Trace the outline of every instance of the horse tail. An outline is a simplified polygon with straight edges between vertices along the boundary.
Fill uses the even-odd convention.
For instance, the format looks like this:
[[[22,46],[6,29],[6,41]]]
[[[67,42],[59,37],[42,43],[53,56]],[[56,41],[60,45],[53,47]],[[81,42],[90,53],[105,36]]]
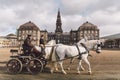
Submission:
[[[58,55],[56,49],[58,47],[54,46],[53,46],[51,51],[50,54],[50,61],[54,61],[52,62],[58,61]]]
[[[55,54],[56,60],[60,60],[60,57],[58,55],[57,51],[56,51],[59,45],[57,45],[57,47],[55,49]]]
[[[52,58],[52,57],[54,53],[54,46],[53,46],[50,52],[50,59],[49,59],[51,62]]]

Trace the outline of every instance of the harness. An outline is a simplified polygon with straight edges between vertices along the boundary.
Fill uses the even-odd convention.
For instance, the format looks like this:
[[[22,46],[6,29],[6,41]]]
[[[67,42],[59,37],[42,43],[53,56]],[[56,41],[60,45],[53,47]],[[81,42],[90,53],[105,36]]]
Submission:
[[[83,47],[87,50],[88,54],[89,53],[89,49],[87,48],[85,44],[81,43],[80,43],[82,46]]]
[[[52,48],[50,52],[50,59],[48,60],[52,60],[53,50],[54,52],[54,46],[52,46]]]
[[[76,47],[78,51],[79,55],[78,59],[81,59],[81,55],[80,50],[77,44],[75,44]]]
[[[77,44],[75,44],[76,47],[78,51],[79,55],[78,59],[81,59],[81,55],[84,54],[86,54],[86,52],[81,53],[79,48]],[[89,51],[87,47],[82,43],[80,43],[82,47],[84,47],[89,54]]]

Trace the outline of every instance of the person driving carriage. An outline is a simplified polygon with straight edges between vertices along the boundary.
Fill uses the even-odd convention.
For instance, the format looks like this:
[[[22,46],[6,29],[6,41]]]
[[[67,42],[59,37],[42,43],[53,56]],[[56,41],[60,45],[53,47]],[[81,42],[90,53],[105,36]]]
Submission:
[[[40,46],[42,50],[41,53],[44,54],[45,52],[44,51],[45,47],[44,36],[45,35],[41,35],[39,43],[40,43],[39,46]]]
[[[24,40],[23,49],[24,54],[30,54],[33,47],[32,40],[31,39],[31,35],[27,35],[26,39]]]

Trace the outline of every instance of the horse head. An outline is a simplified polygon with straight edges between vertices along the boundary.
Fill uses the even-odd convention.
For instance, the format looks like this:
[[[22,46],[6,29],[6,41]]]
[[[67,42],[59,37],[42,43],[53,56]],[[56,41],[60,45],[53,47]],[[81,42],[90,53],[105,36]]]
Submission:
[[[89,40],[87,44],[89,45],[87,46],[91,48],[89,49],[95,50],[97,54],[98,53],[101,53],[101,44],[100,40]]]
[[[101,53],[101,44],[100,40],[89,40],[82,38],[84,39],[82,39],[76,44],[80,45],[82,43],[90,50],[95,50],[97,54],[98,53]]]
[[[93,48],[96,50],[96,53],[101,53],[101,44],[100,40],[97,40],[97,41],[94,46]]]

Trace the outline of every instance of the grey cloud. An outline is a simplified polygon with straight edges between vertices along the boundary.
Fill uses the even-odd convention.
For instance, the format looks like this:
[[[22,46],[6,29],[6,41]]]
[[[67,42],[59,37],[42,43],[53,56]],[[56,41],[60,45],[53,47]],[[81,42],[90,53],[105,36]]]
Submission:
[[[74,15],[78,14],[79,15],[80,14],[84,16],[86,16],[95,12],[99,10],[106,10],[108,8],[112,6],[118,6],[116,7],[120,8],[120,4],[119,6],[120,1],[118,0],[71,0],[73,1],[65,0],[61,0],[61,6],[63,6],[64,7],[63,12],[65,15]]]
[[[13,31],[15,32],[18,27],[23,24],[29,21],[30,20],[38,25],[38,27],[43,28],[44,30],[44,25],[52,25],[49,22],[54,14],[54,9],[56,8],[57,4],[54,3],[54,0],[45,0],[47,1],[39,0],[0,0],[0,26],[1,26],[0,28],[1,34],[3,33],[4,35],[5,31],[7,34],[9,31]],[[4,32],[1,31],[4,30]],[[55,16],[56,18],[56,15]],[[49,28],[48,29],[49,31]]]
[[[88,20],[90,22],[96,25],[100,28],[102,36],[103,35],[112,33],[111,31],[107,31],[106,33],[106,30],[110,28],[110,29],[115,30],[112,32],[118,32],[118,26],[120,25],[119,20],[120,22],[120,16],[119,18],[120,12],[120,4],[119,6],[120,1],[118,0],[70,0],[72,1],[68,0],[0,0],[0,34],[4,34],[3,35],[13,31],[15,34],[16,29],[21,25],[29,21],[30,20],[36,24],[40,29],[46,29],[49,31],[54,31],[56,26],[55,24],[56,22],[56,18],[58,9],[59,7],[61,11],[62,21],[62,27],[65,32],[68,31],[70,31],[72,29],[78,29],[78,27]],[[113,27],[117,26],[117,28],[115,29],[113,29],[112,25]],[[3,31],[4,29],[4,33]]]

